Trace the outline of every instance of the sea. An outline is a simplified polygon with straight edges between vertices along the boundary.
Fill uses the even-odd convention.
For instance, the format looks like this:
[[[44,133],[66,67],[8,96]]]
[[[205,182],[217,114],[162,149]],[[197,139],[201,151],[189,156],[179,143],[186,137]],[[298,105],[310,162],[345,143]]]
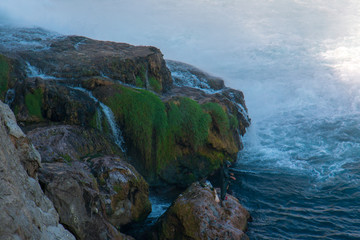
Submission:
[[[165,58],[189,63],[224,79],[226,85],[243,91],[252,123],[243,137],[244,149],[240,151],[234,169],[237,180],[231,186],[234,194],[251,213],[252,219],[247,233],[250,239],[360,239],[360,1],[355,0],[167,0],[62,0],[0,0],[0,22],[25,27],[40,27],[63,34],[83,35],[98,39],[125,42],[137,45],[152,45],[161,49]],[[152,219],[156,219],[170,203],[168,199],[151,197],[153,205]]]

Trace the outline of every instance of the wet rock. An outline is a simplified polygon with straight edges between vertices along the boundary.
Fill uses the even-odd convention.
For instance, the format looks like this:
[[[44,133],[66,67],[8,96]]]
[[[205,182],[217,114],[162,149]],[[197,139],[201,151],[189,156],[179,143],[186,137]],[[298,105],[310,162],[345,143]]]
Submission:
[[[237,199],[231,195],[227,195],[228,199],[223,202],[223,207],[215,201],[215,195],[210,185],[202,185],[197,182],[191,185],[184,193],[180,195],[177,199],[162,217],[158,221],[153,232],[147,236],[150,239],[155,239],[159,240],[168,239],[222,239],[227,240],[234,239],[248,239],[247,235],[243,232],[247,229],[247,222],[250,217],[249,213],[242,207]]]
[[[213,76],[193,66],[185,63],[171,60],[166,60],[166,63],[172,73],[172,76],[174,80],[174,85],[181,86],[185,86],[199,88],[207,90],[220,90],[225,87],[224,80],[218,77]]]
[[[49,47],[38,51],[25,50],[20,48],[11,52],[6,54],[27,62],[30,76],[36,75],[49,78],[62,79],[70,79],[75,81],[90,77],[104,77],[118,80],[124,83],[146,88],[159,92],[165,91],[171,87],[172,83],[172,79],[164,61],[161,51],[155,47],[139,46],[135,46],[128,44],[93,40],[85,37],[75,36],[64,36],[66,37],[55,38],[49,41]],[[151,79],[154,79],[154,84],[159,84],[158,88],[152,84]]]
[[[25,136],[16,124],[15,118],[8,106],[0,102],[0,197],[0,235],[2,239],[58,239],[75,240],[74,236],[69,233],[59,222],[59,217],[52,203],[43,193],[37,181],[30,176],[33,172],[27,168],[26,161],[34,161],[38,163],[39,159],[39,154],[24,141]],[[20,144],[16,143],[20,139],[22,139]],[[37,156],[34,159],[28,156]]]
[[[96,113],[98,105],[87,94],[63,85],[56,81],[52,80],[46,80],[39,78],[27,78],[26,80],[19,82],[15,85],[15,94],[16,96],[11,106],[13,108],[18,121],[32,124],[42,122],[61,122],[67,124],[74,124],[84,126],[90,125],[90,124]]]

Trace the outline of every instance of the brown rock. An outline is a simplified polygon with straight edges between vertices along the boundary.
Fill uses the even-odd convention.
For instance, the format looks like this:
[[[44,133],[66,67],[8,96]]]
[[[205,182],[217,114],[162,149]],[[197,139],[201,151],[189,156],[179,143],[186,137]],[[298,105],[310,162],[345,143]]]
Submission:
[[[69,165],[65,163],[45,163],[39,174],[39,181],[45,193],[52,201],[60,216],[60,222],[65,226],[79,239],[115,239],[120,237],[120,233],[112,225],[106,221],[106,217],[103,211],[103,204],[100,198],[96,180],[92,175],[89,168],[84,163],[74,162]]]
[[[231,195],[227,195],[228,199],[223,202],[224,206],[216,202],[214,193],[209,185],[202,186],[197,182],[191,185],[183,194],[181,194],[173,204],[159,220],[155,228],[156,230],[152,233],[151,238],[160,240],[167,239],[217,239],[230,240],[249,239],[244,232],[247,227],[247,222],[250,217],[249,213],[242,207],[237,199]]]
[[[79,239],[122,239],[123,235],[116,230],[123,226],[143,219],[151,212],[151,206],[148,197],[148,186],[144,179],[140,176],[132,166],[117,157],[101,157],[89,160],[85,163],[76,161],[65,163],[56,162],[50,163],[44,163],[42,168],[39,173],[39,180],[45,193],[53,202],[60,215],[60,222],[64,225]]]
[[[148,186],[142,176],[136,171],[134,167],[117,157],[101,157],[90,160],[92,171],[97,178],[100,186],[99,186],[102,198],[105,204],[108,220],[115,226],[120,227],[127,224],[143,220],[151,211],[151,205],[148,197],[149,193]]]

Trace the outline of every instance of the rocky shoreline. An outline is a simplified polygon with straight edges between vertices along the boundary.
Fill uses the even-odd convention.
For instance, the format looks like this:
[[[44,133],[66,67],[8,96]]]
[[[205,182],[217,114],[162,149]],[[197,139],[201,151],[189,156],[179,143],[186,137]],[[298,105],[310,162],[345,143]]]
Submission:
[[[105,239],[134,239],[121,233],[126,228],[145,219],[151,211],[149,199],[149,187],[178,187],[187,189],[172,205],[149,232],[145,233],[147,239],[246,239],[245,230],[249,215],[236,199],[230,196],[224,207],[216,203],[210,186],[200,186],[198,181],[214,173],[225,160],[236,161],[237,154],[242,148],[241,135],[245,134],[250,121],[242,92],[224,86],[224,80],[209,75],[189,65],[173,61],[165,61],[160,50],[154,47],[134,46],[128,44],[99,41],[77,36],[49,36],[47,32],[37,29],[24,31],[20,29],[16,36],[27,36],[24,40],[32,44],[6,45],[2,39],[0,51],[0,99],[11,107],[1,103],[2,140],[10,139],[16,150],[7,150],[9,144],[2,141],[2,162],[5,176],[20,169],[6,165],[8,151],[16,152],[25,172],[20,177],[25,181],[33,180],[33,186],[26,189],[14,186],[14,192],[9,193],[11,199],[16,196],[15,192],[36,192],[53,213],[51,221],[39,224],[38,230],[25,230],[36,217],[45,218],[38,211],[46,215],[49,211],[41,208],[36,199],[21,207],[15,205],[10,210],[15,212],[19,209],[31,209],[25,215],[29,220],[12,222],[19,227],[1,229],[0,235],[15,239],[56,239],[57,234],[65,239]],[[56,226],[55,232],[48,233],[51,225]],[[1,216],[0,222],[8,221],[8,216]],[[17,121],[27,136],[16,126],[15,117]],[[21,142],[13,139],[21,137]]]

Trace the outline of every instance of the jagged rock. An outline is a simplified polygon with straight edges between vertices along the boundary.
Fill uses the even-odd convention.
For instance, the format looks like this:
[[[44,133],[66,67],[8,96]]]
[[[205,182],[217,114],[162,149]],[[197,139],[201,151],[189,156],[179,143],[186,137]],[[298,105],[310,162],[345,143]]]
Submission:
[[[60,222],[64,225],[79,239],[119,239],[122,235],[116,229],[124,225],[144,219],[151,212],[151,207],[148,197],[148,186],[144,179],[138,174],[134,168],[117,157],[111,157],[109,156],[92,159],[88,159],[86,163],[77,161],[65,163],[58,162],[52,163],[44,163],[42,168],[39,173],[39,181],[45,193],[53,202],[60,215]]]
[[[141,175],[136,171],[134,167],[117,157],[106,156],[108,157],[103,157],[95,158],[90,160],[92,171],[98,180],[101,196],[104,202],[108,219],[115,226],[120,227],[129,223],[143,220],[151,211],[151,205],[148,198],[149,192],[147,184]]]
[[[214,192],[209,185],[202,185],[197,182],[191,185],[184,193],[180,195],[177,199],[162,217],[158,221],[153,232],[147,236],[148,239],[159,240],[182,239],[193,240],[208,239],[231,240],[248,239],[247,235],[243,232],[247,229],[247,222],[250,217],[249,213],[242,207],[236,198],[228,194],[227,199],[223,202],[224,206],[216,202]]]
[[[166,62],[171,69],[175,85],[160,51],[154,47],[134,46],[128,44],[99,41],[77,36],[53,36],[49,34],[44,38],[33,37],[30,29],[27,38],[38,44],[36,51],[26,46],[13,46],[12,50],[0,49],[6,57],[4,64],[10,66],[15,76],[9,86],[14,86],[15,97],[11,104],[19,121],[27,126],[41,123],[45,126],[49,124],[68,124],[100,129],[103,134],[109,136],[114,133],[112,126],[116,125],[120,127],[131,162],[152,186],[165,183],[186,186],[214,172],[224,160],[235,161],[237,153],[242,147],[240,135],[244,134],[250,123],[242,92],[225,87],[222,79],[210,75],[190,65],[173,61]],[[103,104],[108,105],[115,118],[111,125],[104,119]],[[56,153],[54,158],[59,158],[58,153],[70,159],[77,158],[73,152],[65,153],[65,149]],[[41,149],[50,155],[52,149]],[[34,35],[42,34],[42,31],[34,30]],[[22,34],[14,34],[21,39]],[[50,157],[44,157],[45,161]]]
[[[25,135],[17,124],[15,117],[13,113],[9,107],[5,104],[0,104],[0,111],[2,112],[2,116],[3,120],[8,132],[8,134],[19,154],[20,160],[24,168],[31,177],[36,178],[38,168],[41,166],[41,158],[39,153],[35,150],[34,146],[30,143],[28,138]]]
[[[52,126],[38,127],[28,132],[27,135],[40,153],[42,158],[42,162],[53,162],[60,161],[69,163],[73,161],[79,160],[89,156],[102,154],[103,155],[120,154],[120,151],[116,145],[112,143],[112,140],[107,138],[100,132],[94,129],[81,127],[72,125],[58,125]]]
[[[18,143],[14,139],[25,139],[25,136],[16,124],[15,118],[8,106],[0,102],[0,197],[0,233],[1,239],[51,239],[76,240],[60,223],[58,215],[51,202],[43,193],[37,181],[29,176],[21,163],[29,160],[29,156],[40,156],[37,152],[26,143],[15,146]],[[35,159],[36,162],[41,159]]]

